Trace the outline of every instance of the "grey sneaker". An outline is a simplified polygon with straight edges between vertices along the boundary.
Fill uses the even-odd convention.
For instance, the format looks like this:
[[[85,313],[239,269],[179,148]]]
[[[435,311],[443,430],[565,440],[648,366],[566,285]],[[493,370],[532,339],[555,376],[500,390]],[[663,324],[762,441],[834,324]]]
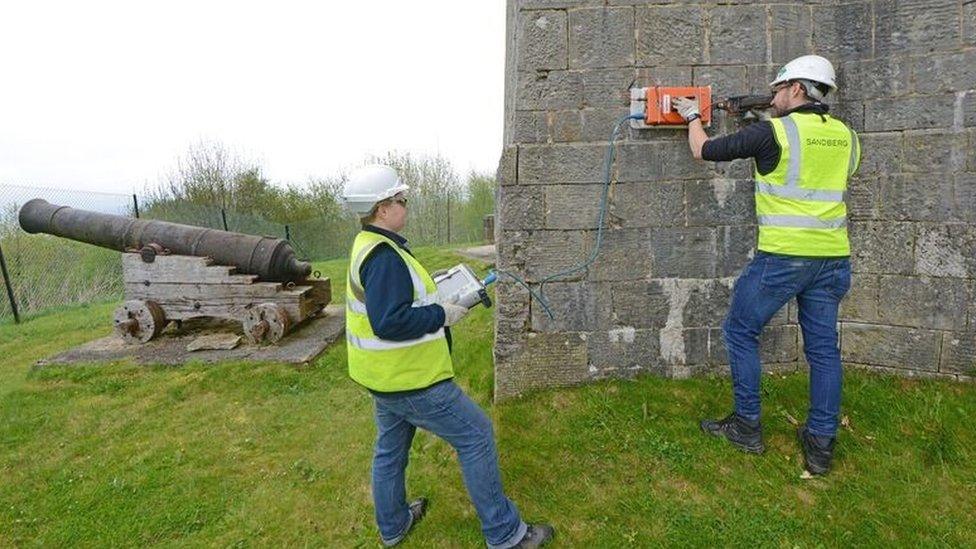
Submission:
[[[831,466],[835,442],[837,438],[829,437],[824,437],[813,435],[807,428],[806,424],[801,424],[797,431],[798,440],[800,444],[803,454],[805,467],[808,472],[815,475],[823,475],[827,473]]]
[[[762,454],[765,448],[762,436],[762,428],[759,422],[750,422],[734,413],[720,420],[705,419],[700,422],[700,427],[702,431],[713,436],[726,438],[732,445],[741,450],[748,453]]]
[[[555,532],[553,526],[546,524],[529,524],[524,536],[513,548],[533,548],[543,546],[553,539]]]
[[[392,540],[381,540],[384,547],[391,547],[399,544],[405,539],[415,525],[421,521],[427,511],[428,505],[428,499],[424,496],[413,501],[409,504],[410,522],[403,534]]]

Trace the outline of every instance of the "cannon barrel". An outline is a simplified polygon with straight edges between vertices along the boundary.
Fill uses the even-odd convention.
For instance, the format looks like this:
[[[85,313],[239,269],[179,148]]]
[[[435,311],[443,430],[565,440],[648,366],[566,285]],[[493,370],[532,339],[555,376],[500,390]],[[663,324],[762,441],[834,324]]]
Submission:
[[[145,220],[89,211],[51,204],[43,199],[32,199],[19,210],[19,223],[27,233],[45,233],[120,251],[142,248],[151,244],[157,244],[175,254],[210,257],[218,264],[237,267],[237,273],[258,275],[262,280],[283,282],[303,279],[311,273],[311,263],[298,261],[290,244],[283,239],[250,235],[155,220]]]

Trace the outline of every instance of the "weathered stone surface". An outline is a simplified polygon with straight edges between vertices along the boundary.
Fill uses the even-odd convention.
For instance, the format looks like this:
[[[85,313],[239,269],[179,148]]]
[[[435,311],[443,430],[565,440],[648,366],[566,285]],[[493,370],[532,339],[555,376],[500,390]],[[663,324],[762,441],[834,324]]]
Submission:
[[[876,0],[875,5],[875,52],[877,56],[892,55],[908,50],[920,53],[952,49],[957,48],[960,40],[960,16],[959,5],[953,2],[934,2],[927,0]]]
[[[654,182],[640,183],[616,183],[611,190],[611,206],[609,212],[609,219],[611,224],[623,227],[648,227],[679,226],[685,223],[685,214],[684,185],[680,182]]]
[[[741,63],[760,63],[766,61],[766,33],[757,29],[757,23],[766,19],[765,7],[761,6],[736,5],[738,6],[719,6],[709,11],[709,31],[708,35],[710,63],[718,64]]]
[[[710,278],[715,276],[717,259],[716,230],[712,228],[694,227],[692,228],[654,228],[651,233],[651,246],[653,258],[655,278]]]
[[[857,173],[863,176],[902,171],[902,166],[905,158],[905,154],[903,133],[899,132],[894,133],[866,133],[858,135],[861,148],[861,156],[860,165]]]
[[[569,62],[571,67],[580,68],[631,67],[634,63],[635,53],[634,30],[634,9],[630,7],[622,7],[610,8],[609,7],[573,10],[569,12]]]
[[[865,106],[862,102],[856,101],[835,101],[831,106],[831,115],[844,122],[850,128],[858,132],[865,132]]]
[[[629,108],[625,107],[616,107],[614,108],[588,108],[580,111],[581,119],[581,131],[580,140],[585,142],[600,141],[600,142],[609,140],[611,129],[620,119],[629,114]],[[624,139],[626,135],[627,130],[623,129],[619,135],[618,140]]]
[[[521,333],[529,328],[531,309],[537,307],[542,307],[537,302],[531,301],[528,290],[505,275],[501,275],[496,285],[495,292],[495,300],[496,340],[500,336],[503,341],[510,333]]]
[[[976,223],[976,173],[956,173],[954,180],[954,200],[953,204],[956,215],[961,221],[972,223]],[[976,151],[970,149],[965,153],[968,155],[976,155]]]
[[[514,141],[520,143],[545,143],[548,139],[548,127],[547,116],[544,111],[517,111],[512,122],[512,133]]]
[[[519,185],[517,186],[500,186],[497,192],[496,224],[510,230],[538,229],[543,227],[545,218],[544,187]]]
[[[641,66],[656,65],[687,65],[703,63],[705,33],[704,24],[704,10],[698,6],[649,6],[636,8],[636,29],[637,41],[636,50],[637,64]]]
[[[915,248],[915,270],[916,274],[943,277],[976,277],[976,226],[969,224],[959,224],[937,225],[922,224],[918,226]]]
[[[863,177],[855,175],[848,183],[846,199],[848,218],[854,220],[870,220],[879,218],[880,204],[881,180],[877,177]]]
[[[552,70],[554,71],[520,72],[516,75],[516,84],[515,97],[519,109],[530,110],[563,109],[579,108],[583,106],[583,74],[579,71]]]
[[[970,376],[976,376],[976,332],[946,332],[943,336],[942,353],[939,371],[963,374]]]
[[[910,161],[903,163],[903,171],[914,172],[926,175],[925,179],[929,181],[933,176],[941,177],[948,172],[957,172],[966,170],[967,153],[972,155],[973,151],[967,150],[968,146],[967,134],[941,130],[905,131],[905,149],[912,152]]]
[[[841,349],[843,361],[870,365],[933,371],[938,369],[941,344],[941,332],[921,329],[844,322],[841,326]]]
[[[963,4],[963,35],[962,33],[963,42],[968,45],[976,45],[976,3],[972,2],[967,2]]]
[[[890,97],[904,95],[910,91],[911,63],[908,57],[902,58],[888,58],[860,61],[854,61],[843,64],[837,72],[837,82],[839,89],[839,96],[846,100],[861,100]]]
[[[518,179],[520,184],[557,183],[561,184],[582,183],[600,183],[603,179],[603,168],[606,145],[599,145],[556,144],[554,145],[525,145],[520,147],[518,161]]]
[[[693,67],[693,85],[698,86],[710,85],[712,89],[712,96],[716,98],[722,98],[735,95],[741,95],[747,87],[747,70],[744,65],[722,66],[705,65]]]
[[[781,364],[794,363],[800,359],[799,330],[796,324],[790,325],[766,325],[760,337],[760,359],[764,364],[775,363]],[[728,355],[721,328],[712,328],[710,332],[709,349],[709,363],[716,365],[729,365]]]
[[[605,283],[573,282],[553,282],[544,285],[543,294],[553,315],[552,320],[540,305],[532,308],[532,330],[540,332],[593,331],[609,325],[611,320],[612,306],[610,286]]]
[[[588,269],[587,279],[594,281],[648,280],[653,272],[653,260],[650,243],[650,230],[641,228],[634,229],[618,228],[604,229],[602,246],[596,260]],[[586,245],[588,249],[593,249],[597,236],[596,231],[588,231]]]
[[[830,59],[836,64],[843,61],[870,58],[872,54],[872,9],[871,2],[859,1],[845,4],[813,6],[813,47],[815,52]]]
[[[586,343],[584,334],[571,333],[547,334],[529,333],[520,336],[515,340],[503,345],[495,345],[495,361],[497,374],[495,378],[495,397],[508,397],[517,395],[530,390],[548,387],[573,385],[587,380],[590,376],[588,364]]]
[[[856,272],[883,274],[911,274],[914,266],[914,248],[915,232],[911,223],[878,222],[861,222],[851,221],[849,225],[849,234],[852,256],[851,255],[852,270]]]
[[[880,312],[879,319],[882,323],[895,325],[948,330],[966,330],[966,308],[971,298],[966,282],[960,279],[898,276],[881,276],[880,281]]]
[[[741,180],[709,179],[711,180],[687,182],[685,186],[688,209],[688,226],[708,226],[741,225],[752,223],[755,219],[754,185],[752,180]]]
[[[585,229],[596,228],[598,224],[601,198],[604,186],[599,184],[596,185],[559,185],[545,186],[545,228],[550,229]]]
[[[932,55],[914,58],[912,66],[916,91],[923,93],[953,92],[972,88],[976,82],[976,50],[971,50],[960,53]]]
[[[739,273],[754,255],[755,251],[757,227],[753,225],[741,225],[721,227],[717,228],[717,254],[716,276],[721,277],[737,277]]]
[[[850,290],[841,303],[839,318],[843,321],[866,322],[876,322],[880,319],[879,276],[853,273]]]
[[[629,88],[630,84],[635,82],[635,72],[633,68],[619,69],[586,70],[582,72],[583,90],[583,98],[585,106],[598,107],[620,107],[626,109],[625,115],[629,110],[630,99]],[[601,139],[606,139],[612,129],[609,124],[603,130]]]
[[[881,214],[884,219],[900,221],[950,221],[954,220],[952,197],[953,180],[951,176],[939,175],[932,177],[923,177],[916,175],[892,175],[881,180]]]
[[[518,150],[518,146],[505,146],[499,160],[499,164],[496,170],[496,178],[500,186],[517,184],[516,173]]]
[[[612,284],[611,290],[614,325],[631,326],[637,328],[659,328],[664,327],[667,321],[670,309],[670,298],[659,282],[641,281],[626,281]]]
[[[640,87],[649,86],[688,86],[692,85],[692,76],[693,68],[690,66],[655,66],[647,68],[639,68],[637,71],[637,81],[635,85]]]
[[[802,5],[771,5],[770,10],[771,17],[770,22],[771,58],[772,63],[783,64],[799,56],[807,54],[813,50],[812,43],[812,11],[810,6]]]
[[[691,155],[687,143],[680,141],[656,141],[643,143],[625,143],[618,146],[617,159],[617,180],[624,182],[650,181],[664,179],[670,180],[685,179],[702,179],[711,175],[706,163],[696,161]]]
[[[729,279],[707,279],[695,284],[689,284],[689,288],[687,300],[683,313],[682,323],[684,327],[712,327],[721,325],[727,313],[730,301],[732,284],[733,280]]]
[[[885,131],[936,128],[949,128],[953,126],[955,107],[955,96],[951,94],[943,94],[920,97],[909,97],[897,99],[886,99],[867,101],[865,105],[865,127],[867,131]]]
[[[604,331],[594,332],[586,334],[590,370],[597,370],[599,375],[621,373],[625,375],[633,371],[662,371],[662,364],[660,358],[660,344],[659,331],[652,329],[639,329],[629,326],[618,326]]]
[[[561,231],[545,230],[531,232],[524,243],[524,247],[516,254],[516,258],[522,260],[526,273],[532,281],[538,281],[546,276],[574,267],[586,259],[590,252],[585,245],[586,237],[583,231]],[[586,275],[584,270],[559,279],[563,281],[578,280]]]
[[[567,51],[568,47],[567,16],[565,11],[556,10],[522,11],[518,17],[519,30],[517,34],[517,69],[524,71],[535,70],[564,69],[568,67]]]

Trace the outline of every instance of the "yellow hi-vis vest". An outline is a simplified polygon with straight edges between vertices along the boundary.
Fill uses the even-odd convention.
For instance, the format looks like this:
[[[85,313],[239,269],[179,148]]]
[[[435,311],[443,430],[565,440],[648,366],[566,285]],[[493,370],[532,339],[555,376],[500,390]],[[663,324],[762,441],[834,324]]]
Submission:
[[[847,227],[845,196],[848,179],[859,166],[860,150],[857,134],[842,122],[827,115],[812,113],[793,113],[787,116],[771,120],[775,138],[781,150],[779,162],[771,172],[765,175],[755,172],[755,200],[759,232],[757,249],[778,254],[815,257],[840,257],[850,255]]]
[[[407,267],[413,284],[413,307],[429,305],[435,300],[436,286],[430,275],[416,259],[391,240],[377,233],[362,230],[355,238],[350,255],[351,261],[347,278],[346,297],[346,328],[349,374],[352,379],[370,389],[382,392],[400,391],[425,388],[437,382],[454,376],[453,368],[444,328],[416,339],[404,341],[385,340],[376,336],[369,321],[364,288],[360,279],[360,269],[363,262],[377,245],[386,243],[401,256]]]

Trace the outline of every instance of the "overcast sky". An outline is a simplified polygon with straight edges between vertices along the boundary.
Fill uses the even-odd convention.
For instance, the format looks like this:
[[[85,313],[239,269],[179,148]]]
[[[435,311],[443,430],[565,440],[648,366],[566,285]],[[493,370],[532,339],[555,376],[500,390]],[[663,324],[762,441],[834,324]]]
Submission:
[[[210,0],[152,2],[91,0],[83,1],[4,1],[0,13],[0,183],[131,193],[157,184],[194,142],[216,141],[245,158],[256,160],[274,183],[301,182],[360,164],[365,156],[392,150],[445,155],[462,174],[471,169],[493,173],[501,150],[502,130],[505,7],[503,1],[290,1],[262,2]]]

